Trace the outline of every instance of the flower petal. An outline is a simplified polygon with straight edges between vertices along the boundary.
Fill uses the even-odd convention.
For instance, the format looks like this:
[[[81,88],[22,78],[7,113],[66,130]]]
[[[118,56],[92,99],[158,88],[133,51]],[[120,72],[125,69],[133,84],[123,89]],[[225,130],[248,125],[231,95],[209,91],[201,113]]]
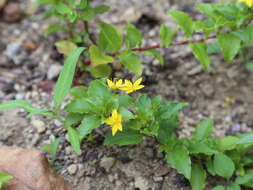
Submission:
[[[134,82],[134,86],[138,86],[142,81],[142,78],[140,78]]]

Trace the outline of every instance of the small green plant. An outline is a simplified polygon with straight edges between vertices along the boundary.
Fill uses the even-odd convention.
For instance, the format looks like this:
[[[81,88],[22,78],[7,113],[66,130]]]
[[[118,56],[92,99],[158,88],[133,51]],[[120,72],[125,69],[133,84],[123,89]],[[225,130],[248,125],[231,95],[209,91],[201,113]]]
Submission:
[[[205,15],[205,19],[195,21],[187,14],[181,11],[175,10],[171,10],[168,12],[172,18],[177,24],[177,28],[169,28],[163,23],[160,28],[160,44],[142,47],[143,35],[141,31],[131,24],[127,25],[123,31],[118,31],[113,25],[100,21],[95,23],[99,29],[98,34],[92,33],[89,27],[90,24],[98,14],[102,14],[109,11],[110,7],[103,5],[95,7],[87,0],[78,1],[74,0],[69,1],[65,0],[38,0],[36,5],[47,5],[48,9],[45,13],[46,17],[54,16],[59,19],[59,24],[50,25],[46,32],[48,34],[60,31],[68,33],[68,38],[59,41],[55,44],[59,52],[66,56],[81,44],[87,49],[84,52],[85,59],[78,64],[78,70],[75,83],[80,84],[80,76],[83,71],[88,71],[95,77],[99,78],[111,76],[111,68],[108,63],[116,62],[121,64],[127,69],[136,75],[141,76],[143,68],[141,63],[140,54],[151,55],[158,59],[161,64],[165,63],[158,49],[171,46],[186,45],[190,46],[195,57],[202,64],[204,69],[207,69],[211,63],[210,55],[215,53],[222,52],[226,61],[232,61],[238,53],[244,51],[247,47],[252,46],[252,26],[251,21],[253,17],[253,12],[251,7],[252,1],[244,1],[240,0],[239,2],[231,0],[231,2],[226,4],[199,4],[195,7],[200,13]],[[185,41],[174,41],[178,32],[183,33],[185,37]],[[244,59],[248,68],[252,67],[249,60]],[[195,34],[202,35],[202,38],[195,40]],[[83,24],[83,30],[80,30],[80,24]]]
[[[64,65],[55,87],[53,101],[53,110],[37,108],[22,100],[12,100],[0,104],[0,110],[12,109],[17,107],[25,109],[29,113],[29,117],[36,115],[43,115],[61,121],[67,135],[67,139],[76,153],[81,153],[81,145],[84,140],[90,141],[94,130],[100,127],[105,127],[110,129],[104,140],[104,145],[128,145],[141,143],[144,137],[155,138],[159,144],[159,151],[164,152],[166,162],[189,180],[193,190],[204,190],[206,185],[206,179],[208,175],[223,177],[226,181],[223,185],[217,186],[213,190],[238,190],[243,186],[253,188],[253,172],[252,168],[253,158],[251,151],[253,144],[253,133],[241,134],[234,136],[227,136],[220,139],[210,136],[215,125],[212,119],[206,119],[200,122],[193,133],[191,138],[178,138],[175,131],[180,122],[179,113],[188,103],[163,101],[161,95],[151,98],[146,94],[140,93],[134,96],[130,95],[144,87],[141,77],[135,81],[116,79],[111,80],[102,77],[110,75],[109,63],[119,60],[125,67],[137,75],[141,75],[142,69],[138,53],[151,54],[163,62],[159,52],[154,49],[174,45],[190,45],[195,56],[207,70],[211,62],[208,55],[222,50],[226,61],[231,61],[247,44],[251,44],[253,39],[253,27],[251,23],[253,12],[251,6],[253,1],[247,1],[243,4],[233,1],[229,4],[203,4],[197,5],[197,9],[207,16],[205,20],[199,21],[193,21],[186,13],[174,10],[169,12],[172,17],[178,24],[178,29],[171,29],[162,24],[160,34],[161,44],[147,47],[141,47],[142,35],[140,31],[132,25],[128,25],[125,29],[126,32],[124,38],[112,25],[99,21],[100,31],[97,37],[89,32],[88,22],[95,16],[108,10],[107,6],[92,7],[87,0],[76,1],[40,0],[39,4],[47,4],[51,6],[47,12],[47,16],[56,16],[67,24],[63,26],[55,25],[49,27],[48,33],[60,30],[69,33],[69,39],[57,43],[58,50],[66,55]],[[93,80],[88,86],[81,86],[71,87],[75,78],[76,68],[89,71],[95,76],[102,79]],[[183,31],[187,38],[192,37],[195,32],[203,32],[204,38],[197,40],[188,39],[182,42],[173,42],[174,36],[179,29]],[[42,147],[50,153],[55,161],[59,141],[58,139],[50,145]],[[81,55],[85,55],[90,65],[86,66],[78,62]],[[84,31],[79,34],[75,27],[78,22],[83,22]],[[66,96],[70,96],[70,101],[62,111],[61,106]],[[207,45],[205,42],[213,38],[213,43]],[[78,44],[85,44],[85,47],[79,47]]]
[[[13,177],[8,174],[4,173],[0,173],[0,188],[1,190],[4,186],[4,182],[5,183],[13,178]]]

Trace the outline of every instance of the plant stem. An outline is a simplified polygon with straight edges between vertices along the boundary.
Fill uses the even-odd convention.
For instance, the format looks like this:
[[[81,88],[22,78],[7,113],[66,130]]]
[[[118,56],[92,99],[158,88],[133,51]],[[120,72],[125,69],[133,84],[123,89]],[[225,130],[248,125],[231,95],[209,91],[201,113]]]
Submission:
[[[203,38],[196,40],[189,40],[177,42],[173,42],[169,47],[171,46],[175,46],[186,45],[192,43],[197,43],[206,41],[211,39],[215,39],[216,37],[216,35],[212,35],[214,36],[211,36],[207,38]],[[156,44],[158,45],[149,46],[138,48],[133,48],[132,51],[137,51],[139,52],[146,51],[150,50],[163,48],[160,44]],[[114,57],[121,53],[122,52],[117,52],[112,54],[110,55]]]
[[[84,24],[84,28],[88,35],[90,41],[95,45],[96,45],[96,41],[92,33],[90,33],[89,29],[89,25],[87,21],[84,21],[83,24]]]

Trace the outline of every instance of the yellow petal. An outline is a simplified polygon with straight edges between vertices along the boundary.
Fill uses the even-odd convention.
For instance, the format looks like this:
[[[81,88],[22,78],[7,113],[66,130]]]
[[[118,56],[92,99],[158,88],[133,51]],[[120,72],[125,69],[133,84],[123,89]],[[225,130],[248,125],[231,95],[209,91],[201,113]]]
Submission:
[[[116,86],[117,88],[121,87],[123,82],[122,81],[121,79],[116,82]]]
[[[142,78],[140,78],[134,82],[134,86],[138,86],[142,81]]]
[[[118,129],[114,126],[112,126],[112,135],[114,136],[117,132]]]
[[[144,88],[144,85],[140,85],[134,88],[136,89],[134,90],[138,90]]]
[[[111,117],[107,119],[106,118],[105,123],[108,125],[112,125],[114,122],[113,118]]]
[[[132,88],[133,85],[131,81],[127,80],[125,80],[125,84],[123,84],[127,87]]]
[[[111,80],[107,79],[107,84],[109,88],[114,88],[114,84]]]

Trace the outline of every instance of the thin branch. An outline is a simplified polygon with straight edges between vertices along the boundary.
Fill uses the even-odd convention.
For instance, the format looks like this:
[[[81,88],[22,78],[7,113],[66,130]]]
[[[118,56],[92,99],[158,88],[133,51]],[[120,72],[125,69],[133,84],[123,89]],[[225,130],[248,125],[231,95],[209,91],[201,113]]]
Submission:
[[[89,25],[87,21],[84,21],[83,24],[84,24],[84,28],[88,35],[90,41],[95,45],[96,45],[96,41],[92,33],[90,33],[89,29]]]
[[[177,42],[173,42],[173,43],[169,45],[169,47],[171,46],[175,46],[186,45],[191,43],[195,43],[204,42],[211,39],[215,39],[216,37],[216,35],[212,36],[211,36],[207,38],[203,38],[196,40],[189,40]],[[156,44],[158,45],[149,46],[138,48],[133,48],[132,51],[137,51],[139,52],[146,51],[150,50],[163,48],[160,44]],[[120,55],[120,52],[117,52],[112,54],[110,55],[114,57],[117,56],[119,53]]]

